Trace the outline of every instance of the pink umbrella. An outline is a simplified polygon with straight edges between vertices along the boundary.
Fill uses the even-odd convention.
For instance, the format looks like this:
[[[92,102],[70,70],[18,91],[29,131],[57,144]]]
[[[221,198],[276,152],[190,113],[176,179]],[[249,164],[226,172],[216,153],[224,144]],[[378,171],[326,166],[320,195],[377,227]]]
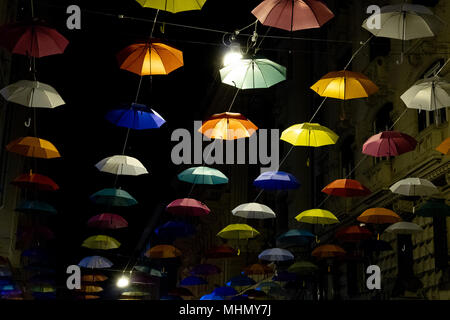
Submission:
[[[122,217],[120,215],[108,213],[103,213],[98,215],[97,215],[90,218],[87,224],[89,228],[90,227],[102,229],[117,229],[124,228],[128,227],[128,222]]]
[[[406,134],[400,132],[392,131],[385,131],[371,137],[364,143],[362,151],[365,154],[370,155],[376,157],[384,157],[397,156],[415,149],[417,142],[414,138]]]
[[[265,0],[252,11],[253,15],[263,24],[269,26],[290,31],[302,30],[305,29],[318,28],[334,17],[334,15],[323,2],[316,0]]]
[[[210,214],[210,209],[204,204],[197,200],[189,198],[184,198],[182,199],[178,199],[169,204],[166,208],[166,211],[174,215],[183,216],[202,216]]]

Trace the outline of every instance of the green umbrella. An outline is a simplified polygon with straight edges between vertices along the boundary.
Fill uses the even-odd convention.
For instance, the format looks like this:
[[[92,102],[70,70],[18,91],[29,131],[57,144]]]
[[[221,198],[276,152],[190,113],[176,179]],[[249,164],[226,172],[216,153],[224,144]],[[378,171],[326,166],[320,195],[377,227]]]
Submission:
[[[446,199],[432,199],[428,201],[417,210],[416,213],[418,216],[427,217],[446,216],[450,216],[450,206],[446,205],[445,200]]]
[[[312,274],[318,270],[318,267],[314,264],[308,261],[298,261],[291,265],[288,269],[289,272],[295,273],[301,275],[307,275]]]
[[[268,88],[282,81],[286,80],[286,68],[270,60],[263,58],[252,58],[250,59],[244,59],[223,68],[220,71],[221,78],[223,83],[230,85],[243,90],[247,89]]]
[[[99,191],[90,196],[90,200],[97,204],[101,204],[111,206],[130,206],[138,204],[137,200],[132,197],[129,193],[125,191],[120,189],[107,188]]]
[[[27,213],[40,213],[57,214],[57,212],[55,208],[49,204],[45,202],[39,201],[23,201],[15,210],[20,212]]]
[[[228,179],[223,173],[218,170],[208,167],[201,166],[197,167],[193,167],[185,170],[178,175],[179,180],[195,184],[205,184],[209,185],[224,184],[228,183]]]

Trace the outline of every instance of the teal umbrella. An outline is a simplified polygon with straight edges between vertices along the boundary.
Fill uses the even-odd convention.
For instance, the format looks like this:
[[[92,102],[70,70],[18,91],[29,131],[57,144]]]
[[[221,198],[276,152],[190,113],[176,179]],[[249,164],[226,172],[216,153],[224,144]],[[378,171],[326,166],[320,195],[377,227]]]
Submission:
[[[450,206],[446,205],[445,200],[446,199],[430,199],[415,212],[418,216],[427,217],[446,216],[446,217],[450,216]]]
[[[53,214],[57,214],[57,212],[55,208],[49,204],[45,202],[37,201],[24,201],[16,208],[16,212],[17,211],[25,213],[42,213]]]
[[[218,170],[208,167],[200,166],[198,167],[193,167],[185,170],[178,175],[178,179],[185,182],[196,184],[205,184],[209,185],[224,184],[228,183],[228,179],[223,173]]]
[[[270,60],[263,58],[256,58],[254,57],[250,59],[244,59],[223,68],[220,71],[221,78],[223,83],[230,85],[243,90],[248,89],[268,88],[282,81],[286,80],[286,68]]]
[[[104,205],[113,206],[130,206],[138,204],[137,200],[132,197],[129,193],[125,191],[120,189],[107,188],[99,191],[90,196],[90,200],[95,203]]]

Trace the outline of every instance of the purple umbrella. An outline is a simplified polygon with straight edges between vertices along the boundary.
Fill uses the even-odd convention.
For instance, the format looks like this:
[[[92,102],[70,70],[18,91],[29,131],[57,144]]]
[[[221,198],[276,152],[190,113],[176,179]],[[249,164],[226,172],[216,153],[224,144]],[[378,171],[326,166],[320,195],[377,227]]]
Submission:
[[[392,131],[385,131],[371,137],[364,143],[362,151],[365,154],[370,155],[376,157],[384,157],[397,156],[402,154],[413,150],[416,148],[417,142],[414,138],[406,134],[400,132]]]
[[[217,266],[210,264],[201,264],[193,267],[190,272],[191,275],[202,276],[207,276],[217,274],[218,274],[222,271]]]

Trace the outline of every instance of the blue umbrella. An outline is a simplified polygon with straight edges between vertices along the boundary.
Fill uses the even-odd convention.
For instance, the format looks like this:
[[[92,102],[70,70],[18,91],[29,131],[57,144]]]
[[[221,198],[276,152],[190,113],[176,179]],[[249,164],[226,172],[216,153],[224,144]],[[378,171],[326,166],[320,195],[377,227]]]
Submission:
[[[30,259],[43,260],[47,260],[51,257],[50,256],[49,252],[43,249],[39,248],[32,248],[30,249],[24,250],[21,255],[22,257],[26,257]]]
[[[153,129],[161,127],[166,121],[155,111],[142,104],[132,103],[130,108],[112,110],[107,113],[105,117],[107,120],[116,125],[122,127],[139,130],[148,129]]]
[[[250,286],[256,284],[256,283],[253,279],[248,277],[244,275],[241,275],[234,277],[227,282],[226,285],[231,287],[238,286]]]
[[[88,268],[108,268],[112,266],[113,264],[112,262],[105,258],[100,256],[91,256],[83,258],[79,263],[78,266]]]
[[[165,238],[176,238],[187,237],[193,235],[195,232],[195,228],[191,225],[187,223],[179,221],[170,221],[160,226],[155,229],[155,233],[160,237]]]
[[[310,232],[306,230],[296,229],[292,229],[284,233],[277,238],[277,242],[284,245],[302,245],[309,244],[310,240],[314,239],[315,235]]]
[[[49,204],[45,202],[37,201],[23,201],[15,210],[20,212],[27,213],[42,213],[53,214],[57,214],[57,212],[55,208]]]
[[[180,286],[192,286],[203,285],[207,284],[207,281],[204,279],[200,277],[194,276],[190,276],[185,278],[180,282]]]
[[[230,286],[224,286],[222,287],[218,287],[213,290],[212,294],[216,294],[215,295],[224,297],[233,296],[239,293],[236,290]]]
[[[181,298],[182,297],[170,295],[166,295],[161,297],[160,296],[160,300],[185,300]]]
[[[111,188],[107,188],[99,191],[90,196],[90,200],[95,203],[104,205],[113,206],[130,206],[138,204],[137,200],[132,197],[129,193],[124,190]]]
[[[268,171],[261,174],[254,180],[253,185],[259,188],[270,190],[297,189],[300,185],[296,178],[291,174],[285,172],[279,171]]]
[[[265,250],[258,255],[259,260],[276,261],[286,261],[294,259],[294,255],[289,251],[284,249],[278,248],[271,248],[273,249],[269,249]]]
[[[201,297],[200,300],[225,300],[224,297],[217,295],[216,295],[213,293],[209,294],[208,294]]]

